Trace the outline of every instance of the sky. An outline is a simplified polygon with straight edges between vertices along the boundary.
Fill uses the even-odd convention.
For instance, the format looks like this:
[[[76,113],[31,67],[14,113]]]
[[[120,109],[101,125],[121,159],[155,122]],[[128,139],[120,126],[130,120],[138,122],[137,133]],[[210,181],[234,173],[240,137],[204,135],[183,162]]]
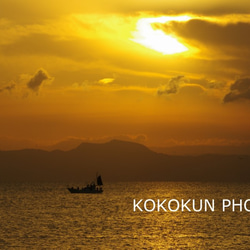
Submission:
[[[29,140],[38,145],[52,143],[73,138],[96,142],[115,138],[134,141],[150,146],[204,145],[231,146],[250,145],[250,1],[246,0],[230,1],[206,0],[202,2],[195,0],[113,1],[92,0],[88,2],[80,0],[63,1],[0,0],[0,141],[21,142],[24,148]]]

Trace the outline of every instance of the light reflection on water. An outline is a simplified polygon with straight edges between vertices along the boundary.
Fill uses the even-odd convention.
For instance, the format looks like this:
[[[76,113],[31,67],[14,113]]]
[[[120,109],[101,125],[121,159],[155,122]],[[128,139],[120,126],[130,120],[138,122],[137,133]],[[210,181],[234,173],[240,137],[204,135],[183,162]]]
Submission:
[[[248,249],[250,242],[250,213],[237,211],[233,212],[229,210],[223,213],[220,204],[221,199],[250,199],[250,184],[222,183],[204,183],[142,182],[140,183],[106,183],[103,194],[70,194],[66,188],[66,184],[51,183],[35,184],[28,183],[16,184],[0,184],[0,210],[1,214],[0,241],[0,249],[20,248],[43,249],[155,249]],[[197,213],[185,211],[171,212],[133,212],[133,199],[152,199],[156,200],[173,199],[206,199],[215,199],[215,212],[201,212]]]

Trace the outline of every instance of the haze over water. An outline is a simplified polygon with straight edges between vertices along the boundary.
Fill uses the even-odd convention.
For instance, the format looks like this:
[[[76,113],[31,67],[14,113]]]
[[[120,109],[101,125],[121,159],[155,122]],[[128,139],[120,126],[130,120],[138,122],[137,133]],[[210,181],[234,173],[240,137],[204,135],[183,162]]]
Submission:
[[[0,249],[135,249],[247,249],[250,244],[249,224],[250,225],[249,213],[245,211],[241,212],[237,208],[235,213],[231,208],[222,213],[221,199],[241,199],[245,200],[249,198],[249,184],[226,183],[158,182],[134,182],[124,183],[105,183],[104,194],[70,194],[66,188],[67,184],[61,183],[1,183],[0,188],[0,210],[1,214]],[[133,199],[151,199],[155,200],[174,199],[180,200],[201,199],[215,200],[215,211],[201,212],[197,213],[185,211],[172,212],[156,211],[150,213],[137,211],[133,213]]]

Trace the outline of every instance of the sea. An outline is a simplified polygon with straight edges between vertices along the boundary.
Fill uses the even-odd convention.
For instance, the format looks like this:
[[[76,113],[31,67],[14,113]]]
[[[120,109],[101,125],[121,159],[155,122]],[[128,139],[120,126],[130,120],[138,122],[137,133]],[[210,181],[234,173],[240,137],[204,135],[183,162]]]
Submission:
[[[250,199],[250,183],[216,183],[184,182],[116,182],[104,183],[103,194],[71,194],[67,189],[68,183],[31,183],[0,183],[0,249],[145,249],[250,249]],[[209,206],[205,209],[205,201],[214,202],[213,211]],[[201,208],[199,212],[193,210],[192,205],[195,199],[196,209]],[[73,184],[81,186],[81,182]],[[225,202],[224,212],[222,202]],[[186,202],[186,207],[182,206]]]

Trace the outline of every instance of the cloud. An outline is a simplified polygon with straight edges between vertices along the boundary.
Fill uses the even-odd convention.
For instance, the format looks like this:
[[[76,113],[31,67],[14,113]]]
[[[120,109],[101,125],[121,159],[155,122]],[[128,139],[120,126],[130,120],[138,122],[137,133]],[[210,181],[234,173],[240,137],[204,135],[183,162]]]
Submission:
[[[12,91],[16,86],[16,84],[15,83],[11,83],[11,84],[4,87],[0,88],[0,93],[6,91]]]
[[[86,138],[78,137],[69,137],[59,141],[60,142],[65,142],[78,141],[94,143],[104,143],[108,142],[112,140],[117,140],[128,141],[142,144],[146,144],[148,140],[148,139],[147,135],[143,134],[137,134],[133,135],[127,134],[123,134],[119,135],[109,135],[101,137],[90,137]]]
[[[49,75],[45,70],[41,68],[41,69],[38,70],[31,78],[28,82],[27,85],[28,88],[35,92],[38,92],[40,88],[44,82],[45,81],[51,79],[52,79]]]
[[[147,139],[147,135],[143,134],[139,134],[137,135],[126,135],[114,136],[113,139],[123,140],[126,141],[130,141],[143,144],[147,142],[148,138]]]
[[[100,80],[99,79],[98,84],[102,85],[106,85],[111,83],[116,79],[112,78],[104,78]]]
[[[246,47],[248,47],[250,39],[246,34],[249,30],[250,25],[249,20],[245,20],[249,22],[242,22],[230,23],[231,20],[222,20],[221,23],[216,19],[206,20],[198,19],[194,18],[186,22],[180,22],[174,21],[163,24],[156,24],[156,28],[157,27],[164,29],[166,33],[172,32],[181,36],[187,39],[196,40],[208,44],[213,44],[214,46],[227,45],[240,45]],[[234,36],[231,35],[234,34]]]
[[[230,89],[231,91],[227,94],[225,95],[224,100],[223,98],[224,103],[237,101],[237,100],[241,99],[245,99],[250,100],[250,78],[242,78],[244,79],[239,79],[237,80],[231,85]]]
[[[115,78],[103,78],[99,80],[89,81],[91,80],[86,80],[80,83],[77,82],[72,85],[73,88],[76,89],[85,89],[89,87],[109,87],[113,85],[114,85]]]
[[[226,81],[218,80],[216,80],[212,79],[212,80],[204,78],[197,79],[193,78],[189,78],[192,83],[199,85],[205,88],[206,89],[214,89],[221,90],[225,88],[226,86]]]
[[[236,13],[249,13],[250,9],[249,2],[248,0],[235,1],[221,0],[217,0],[203,1],[201,5],[199,0],[188,0],[190,1],[183,0],[167,1],[161,0],[149,1],[141,0],[133,1],[135,0],[120,1],[108,0],[104,2],[101,0],[93,0],[88,2],[88,4],[84,1],[71,1],[71,4],[65,0],[60,1],[60,5],[56,4],[51,4],[51,1],[47,0],[37,2],[28,0],[16,1],[14,7],[12,1],[6,0],[1,0],[0,16],[24,22],[32,22],[47,19],[47,20],[58,16],[64,16],[70,13],[75,13],[79,12],[88,13],[92,12],[101,13],[136,13],[144,11],[159,12],[157,13],[168,12],[176,12],[180,13],[187,12],[203,14],[212,14],[231,13],[232,11]]]
[[[174,94],[178,92],[180,85],[184,83],[187,80],[183,77],[185,76],[180,75],[178,76],[176,76],[170,79],[168,83],[165,85],[160,87],[157,92],[158,95],[170,94]]]
[[[241,51],[248,51],[250,40],[250,36],[245,35],[248,34],[250,29],[250,19],[249,15],[247,20],[240,21],[233,16],[230,18],[226,17],[219,19],[213,18],[215,19],[205,20],[195,18],[190,20],[186,22],[178,22],[174,21],[163,24],[155,24],[157,28],[164,30],[168,34],[173,34],[178,36],[185,40],[188,44],[199,48],[203,47],[208,49],[210,48],[226,55],[238,56]]]
[[[215,80],[212,80],[208,81],[208,83],[207,88],[214,89],[222,89],[226,86],[226,82],[224,81]]]

